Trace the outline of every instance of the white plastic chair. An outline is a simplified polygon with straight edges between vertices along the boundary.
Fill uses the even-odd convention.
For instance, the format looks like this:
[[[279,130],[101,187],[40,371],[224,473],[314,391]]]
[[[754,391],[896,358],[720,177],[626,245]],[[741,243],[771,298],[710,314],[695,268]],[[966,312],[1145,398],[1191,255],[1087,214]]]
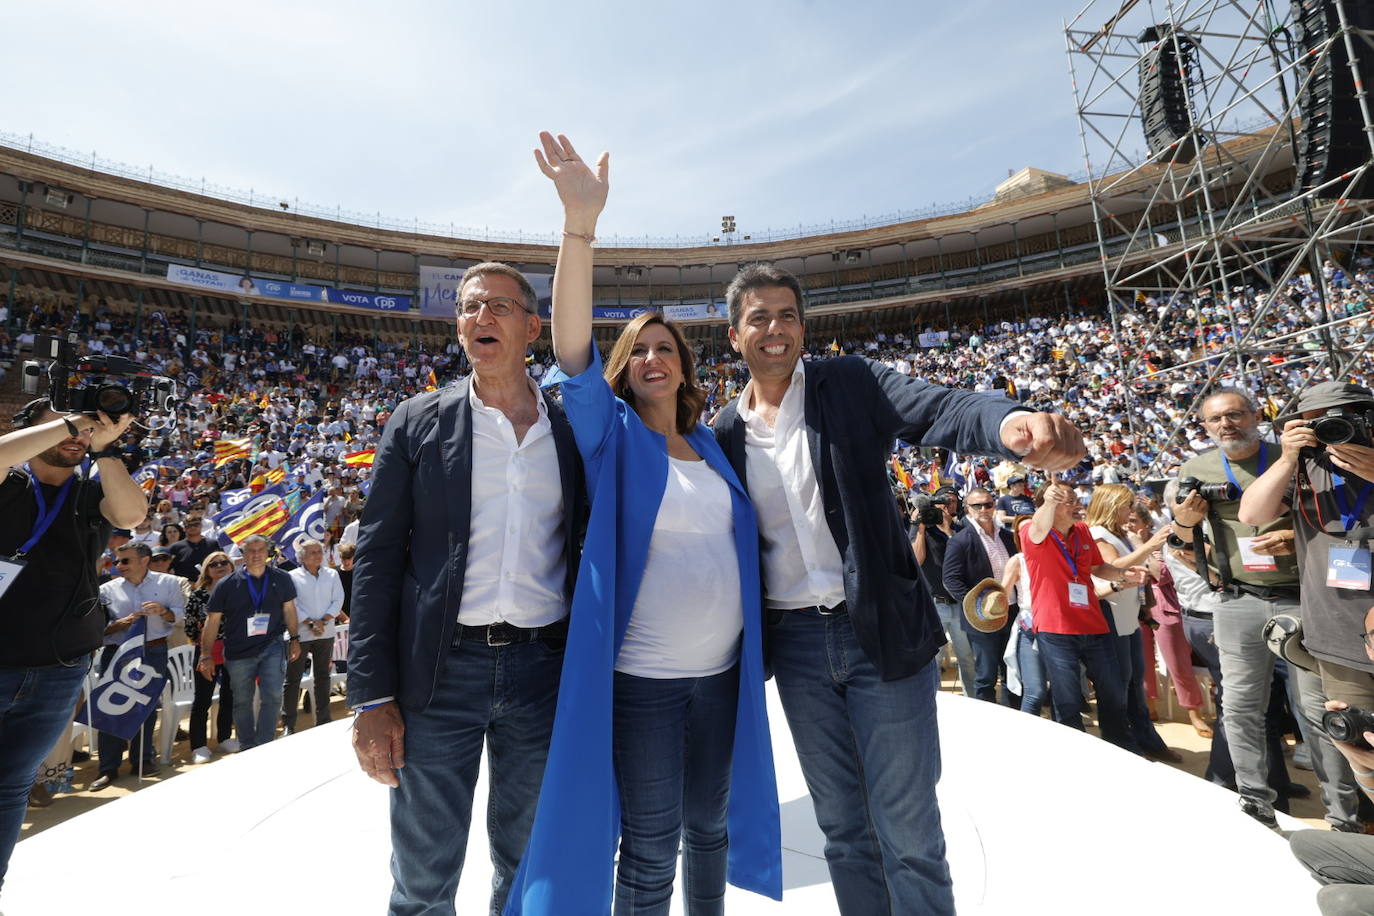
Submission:
[[[71,724],[73,749],[77,746],[77,736],[84,734],[87,752],[94,755],[97,748],[96,731],[90,724],[79,720],[87,716],[92,692],[100,676],[93,664],[82,684],[83,702],[81,708],[81,712]]]
[[[163,693],[160,717],[159,757],[161,764],[169,764],[178,726],[183,715],[188,713],[194,701],[196,674],[193,665],[195,646],[187,644],[168,650],[167,680]]]
[[[332,657],[332,662],[347,661],[349,645],[349,624],[337,625]],[[331,689],[346,682],[347,676],[346,672],[340,671],[337,665],[331,665]]]

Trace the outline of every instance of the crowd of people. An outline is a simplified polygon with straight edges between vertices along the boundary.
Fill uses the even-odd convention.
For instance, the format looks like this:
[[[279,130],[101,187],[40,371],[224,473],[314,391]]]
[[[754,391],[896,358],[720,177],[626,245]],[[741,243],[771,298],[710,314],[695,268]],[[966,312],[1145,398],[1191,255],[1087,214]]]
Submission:
[[[1374,274],[1367,259],[1291,280],[1263,321],[1294,336],[1259,363],[1230,367],[1229,347],[1256,319],[1261,289],[1137,300],[1118,311],[959,327],[939,348],[918,347],[904,334],[805,344],[803,290],[794,276],[761,264],[744,269],[727,290],[733,351],[709,354],[652,312],[634,319],[604,359],[591,341],[591,243],[605,192],[606,163],[584,164],[566,140],[545,137],[540,163],[566,206],[551,349],[541,351],[533,290],[506,265],[478,264],[463,281],[455,341],[436,352],[341,335],[333,344],[233,324],[192,328],[185,315],[158,312],[136,321],[94,301],[71,311],[21,299],[0,316],[15,354],[37,335],[77,330],[90,353],[120,353],[180,382],[185,397],[174,411],[119,418],[61,414],[40,398],[17,421],[2,498],[15,500],[5,556],[42,559],[67,493],[91,537],[61,535],[70,556],[89,555],[92,577],[64,558],[66,607],[91,601],[100,615],[54,610],[8,649],[0,648],[0,672],[43,668],[56,646],[61,690],[92,636],[104,671],[134,633],[155,670],[180,639],[195,645],[196,693],[188,727],[191,761],[212,760],[209,714],[218,685],[217,751],[247,750],[298,728],[301,678],[310,664],[314,722],[328,722],[335,632],[349,623],[348,696],[360,765],[392,788],[393,911],[452,896],[463,857],[458,830],[478,771],[452,762],[493,753],[493,904],[542,913],[547,889],[628,912],[659,912],[671,895],[680,844],[694,876],[690,912],[711,912],[730,881],[772,897],[781,895],[776,799],[762,698],[764,643],[827,842],[832,880],[842,907],[887,898],[898,911],[953,912],[935,789],[939,746],[905,740],[932,720],[939,646],[947,640],[960,691],[1084,730],[1151,760],[1177,760],[1152,723],[1161,660],[1198,736],[1213,739],[1207,778],[1236,790],[1240,811],[1268,827],[1302,789],[1286,773],[1283,735],[1292,733],[1316,774],[1333,832],[1364,833],[1374,758],[1327,733],[1328,711],[1374,708],[1369,548],[1374,451],[1365,428],[1346,443],[1316,439],[1311,424],[1333,410],[1374,421],[1368,373],[1359,365],[1290,397],[1313,379],[1324,320],[1350,318],[1329,333],[1351,349],[1367,342]],[[271,531],[228,534],[228,509],[275,486],[293,508],[321,496],[322,534],[280,544]],[[1349,884],[1374,884],[1374,856],[1332,840],[1293,840],[1333,912],[1354,912]],[[157,772],[150,728],[133,742],[101,732],[94,792],[117,780],[125,753],[135,773]],[[444,740],[456,718],[505,699],[519,710],[519,729],[479,728],[461,749]],[[822,685],[839,677],[849,692],[906,708],[908,730],[881,725]],[[493,697],[491,671],[504,664],[523,671],[521,697]],[[702,591],[698,618],[686,629],[663,597]],[[452,505],[429,495],[447,485],[471,530],[450,538]],[[46,766],[33,798],[68,788],[63,767]],[[867,754],[881,755],[888,781],[854,782]],[[471,439],[457,454],[434,447],[436,429]],[[1217,721],[1207,720],[1197,666],[1207,668]],[[672,561],[684,551],[711,562],[710,574]],[[843,647],[843,675],[827,670],[827,644]],[[912,862],[886,862],[882,843],[910,849]],[[861,732],[864,747],[834,747],[833,734]],[[1329,863],[1365,856],[1368,877]],[[561,380],[561,398],[549,398],[530,381]],[[888,478],[836,470],[889,466]],[[74,472],[85,460],[101,470],[97,482]],[[826,418],[808,450],[810,418]],[[11,779],[0,812],[14,814]],[[603,854],[619,842],[619,868]]]

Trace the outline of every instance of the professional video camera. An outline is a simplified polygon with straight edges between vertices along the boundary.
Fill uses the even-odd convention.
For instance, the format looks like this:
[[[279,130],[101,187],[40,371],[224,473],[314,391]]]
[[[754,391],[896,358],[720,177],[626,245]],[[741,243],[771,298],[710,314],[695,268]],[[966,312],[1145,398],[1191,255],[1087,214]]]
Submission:
[[[1321,416],[1311,421],[1310,428],[1318,440],[1323,445],[1351,444],[1369,447],[1374,444],[1374,439],[1371,435],[1371,427],[1374,427],[1374,409],[1357,409],[1347,406],[1330,408]]]
[[[927,527],[937,527],[944,521],[944,511],[939,505],[935,504],[930,496],[922,495],[916,497],[917,521]]]
[[[1240,488],[1231,482],[1211,483],[1205,483],[1194,477],[1180,477],[1178,484],[1176,501],[1182,503],[1191,493],[1196,492],[1204,499],[1210,502],[1214,501],[1235,500],[1239,499],[1241,495]]]
[[[61,413],[85,413],[93,416],[102,411],[113,419],[125,414],[139,415],[150,410],[170,411],[174,408],[176,384],[172,379],[154,374],[146,367],[123,356],[93,356],[78,358],[75,353],[77,336],[71,333],[65,340],[47,335],[37,335],[34,342],[34,359],[24,362],[22,374],[22,388],[25,394],[39,395],[40,379],[46,374],[48,381],[48,395],[54,411]]]
[[[1362,735],[1366,731],[1374,731],[1374,714],[1356,708],[1351,707],[1341,710],[1330,710],[1325,712],[1322,718],[1322,729],[1332,740],[1350,744],[1368,750],[1374,750]]]

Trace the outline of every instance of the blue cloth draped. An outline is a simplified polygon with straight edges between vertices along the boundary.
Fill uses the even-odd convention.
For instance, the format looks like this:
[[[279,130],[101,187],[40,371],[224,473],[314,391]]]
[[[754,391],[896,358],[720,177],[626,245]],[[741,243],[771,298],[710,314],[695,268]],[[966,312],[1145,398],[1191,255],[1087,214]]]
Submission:
[[[505,916],[604,916],[610,912],[614,882],[613,863],[620,830],[620,807],[612,753],[613,672],[646,564],[649,544],[667,480],[668,462],[665,437],[645,427],[634,410],[614,395],[603,378],[600,357],[593,345],[591,366],[573,379],[557,372],[544,385],[562,381],[563,405],[585,465],[592,508],[574,597],[554,730],[532,834],[506,904]],[[781,901],[782,881],[779,809],[765,702],[757,523],[752,504],[710,430],[698,424],[685,438],[730,488],[744,615],[739,691],[728,815],[728,882]],[[690,596],[683,596],[683,612],[690,612]]]

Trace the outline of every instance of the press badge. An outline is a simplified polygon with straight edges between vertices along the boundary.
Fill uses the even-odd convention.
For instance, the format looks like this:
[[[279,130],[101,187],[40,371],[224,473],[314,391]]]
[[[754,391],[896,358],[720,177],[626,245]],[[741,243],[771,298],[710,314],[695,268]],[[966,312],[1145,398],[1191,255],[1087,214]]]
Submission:
[[[1328,551],[1327,587],[1368,590],[1371,584],[1371,552],[1368,548],[1337,546],[1331,546]]]
[[[27,561],[22,559],[0,557],[0,597],[2,597],[7,589],[25,568]]]
[[[1241,555],[1243,568],[1248,571],[1269,572],[1278,571],[1277,561],[1274,556],[1257,553],[1252,545],[1257,538],[1242,537],[1237,539]]]
[[[1089,608],[1089,590],[1086,584],[1071,581],[1068,585],[1069,604],[1074,608],[1085,609]]]
[[[250,637],[265,636],[268,634],[268,630],[270,615],[266,614],[256,614],[249,617],[247,623],[247,635]]]

